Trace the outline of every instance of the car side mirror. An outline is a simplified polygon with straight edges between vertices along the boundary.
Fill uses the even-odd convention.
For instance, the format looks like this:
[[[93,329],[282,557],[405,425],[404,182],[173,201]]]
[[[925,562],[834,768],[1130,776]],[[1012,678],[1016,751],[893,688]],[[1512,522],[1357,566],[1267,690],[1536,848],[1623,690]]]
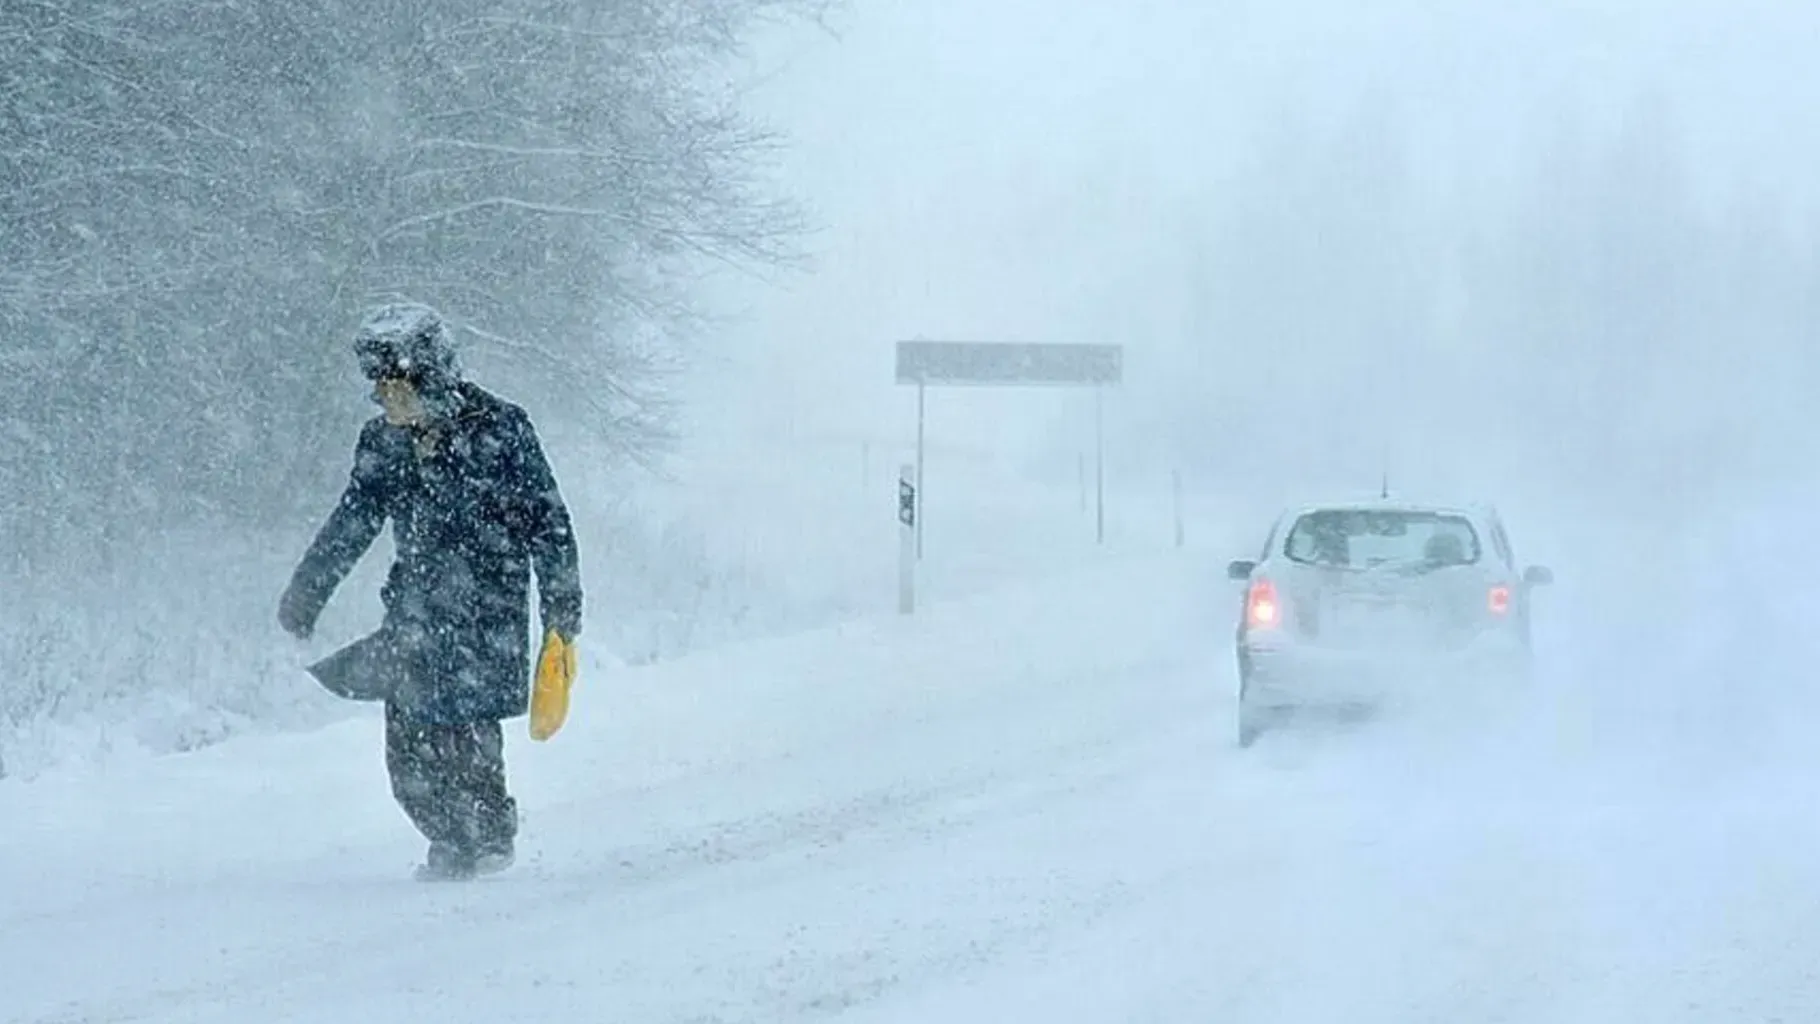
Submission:
[[[1228,564],[1228,579],[1241,581],[1249,579],[1256,568],[1257,563],[1249,560],[1236,560]]]
[[[1523,578],[1525,583],[1532,586],[1540,586],[1552,584],[1555,577],[1549,568],[1533,564],[1524,571]]]

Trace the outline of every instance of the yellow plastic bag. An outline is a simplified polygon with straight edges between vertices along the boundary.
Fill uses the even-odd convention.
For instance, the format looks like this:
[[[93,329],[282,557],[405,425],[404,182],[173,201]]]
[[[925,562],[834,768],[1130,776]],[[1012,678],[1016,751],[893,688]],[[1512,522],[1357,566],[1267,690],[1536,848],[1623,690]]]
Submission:
[[[531,700],[529,726],[531,738],[540,742],[554,736],[564,723],[568,713],[571,689],[577,672],[577,656],[575,646],[566,642],[553,630],[548,630],[538,660]]]

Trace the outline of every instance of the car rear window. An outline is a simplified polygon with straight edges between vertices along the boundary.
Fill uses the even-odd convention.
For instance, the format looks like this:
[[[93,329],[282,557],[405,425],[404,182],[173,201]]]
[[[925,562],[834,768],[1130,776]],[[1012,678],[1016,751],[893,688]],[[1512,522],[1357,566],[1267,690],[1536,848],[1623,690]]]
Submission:
[[[1309,512],[1298,518],[1287,535],[1283,552],[1291,561],[1311,565],[1359,569],[1381,568],[1424,568],[1477,563],[1482,555],[1480,540],[1470,521],[1459,515],[1418,510],[1334,509]]]

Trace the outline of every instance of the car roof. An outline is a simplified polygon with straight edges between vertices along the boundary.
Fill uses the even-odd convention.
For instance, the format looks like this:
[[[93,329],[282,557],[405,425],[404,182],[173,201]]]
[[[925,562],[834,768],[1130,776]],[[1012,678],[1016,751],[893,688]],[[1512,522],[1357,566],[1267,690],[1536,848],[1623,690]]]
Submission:
[[[1393,511],[1426,512],[1458,515],[1487,522],[1497,518],[1495,507],[1483,502],[1468,502],[1426,501],[1400,497],[1385,498],[1373,497],[1363,499],[1355,498],[1324,502],[1305,502],[1287,509],[1281,517],[1281,521],[1289,521],[1310,513],[1325,511]]]

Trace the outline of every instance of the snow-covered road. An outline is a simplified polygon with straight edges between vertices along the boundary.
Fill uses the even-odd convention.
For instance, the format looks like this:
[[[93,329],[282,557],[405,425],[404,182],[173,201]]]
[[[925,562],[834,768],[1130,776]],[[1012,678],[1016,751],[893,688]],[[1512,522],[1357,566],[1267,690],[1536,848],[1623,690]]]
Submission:
[[[515,729],[510,754],[526,825],[518,868],[464,887],[409,882],[419,845],[387,797],[375,720],[310,735],[247,740],[122,770],[0,785],[0,1020],[202,1022],[976,1020],[1371,1022],[1820,1020],[1820,788],[1775,742],[1682,744],[1699,716],[1634,713],[1636,687],[1591,693],[1559,681],[1484,718],[1460,708],[1273,740],[1243,754],[1230,744],[1229,594],[1188,561],[1132,561],[932,610],[912,623],[889,620],[733,648],[634,673],[587,665],[575,720],[552,745],[532,745]]]

